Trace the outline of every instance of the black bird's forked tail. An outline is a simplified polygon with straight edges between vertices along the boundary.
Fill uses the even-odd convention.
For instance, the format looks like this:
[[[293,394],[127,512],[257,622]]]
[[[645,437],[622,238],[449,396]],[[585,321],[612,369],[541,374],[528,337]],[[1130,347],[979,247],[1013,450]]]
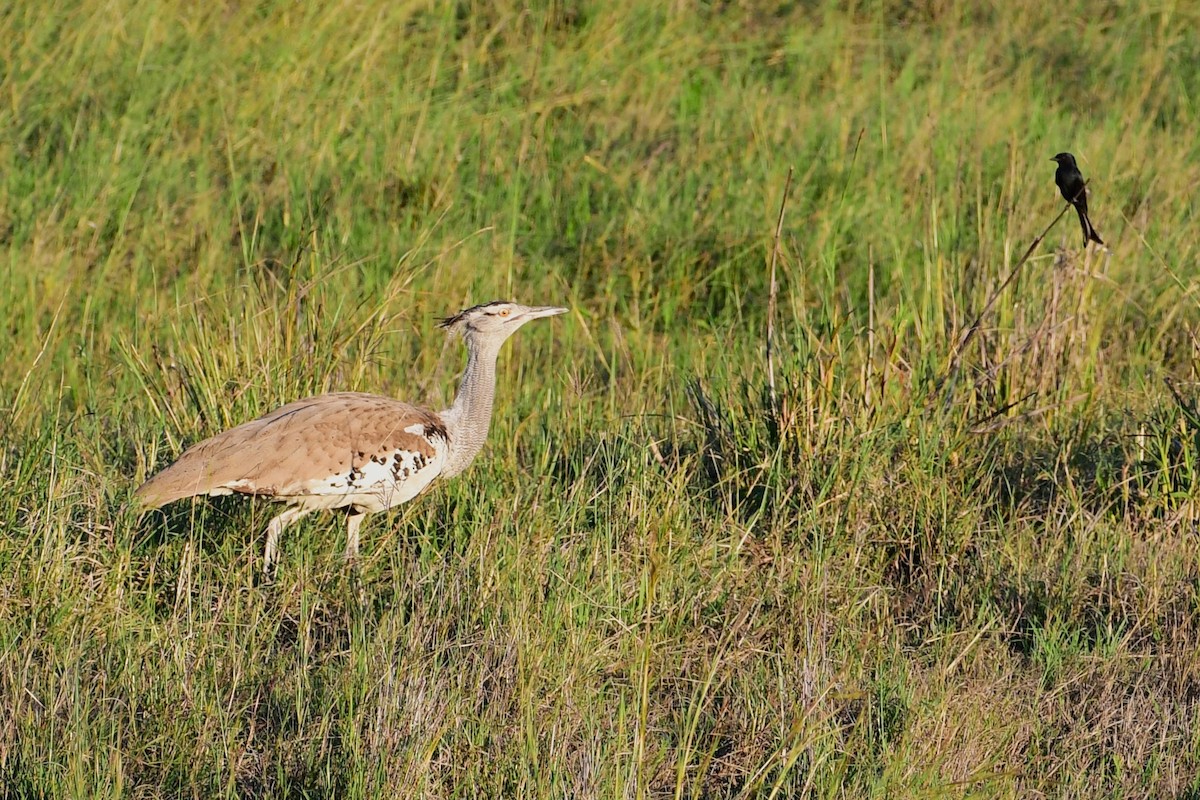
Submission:
[[[1076,210],[1078,214],[1083,234],[1085,248],[1089,241],[1093,241],[1099,245],[1103,246],[1104,242],[1096,231],[1089,218],[1086,211],[1080,205],[1076,205]]]

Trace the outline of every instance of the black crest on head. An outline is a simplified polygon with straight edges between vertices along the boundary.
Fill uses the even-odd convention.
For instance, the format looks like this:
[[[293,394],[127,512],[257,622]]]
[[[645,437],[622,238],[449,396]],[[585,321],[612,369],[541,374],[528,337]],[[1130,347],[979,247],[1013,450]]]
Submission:
[[[463,310],[454,315],[442,318],[438,322],[439,327],[448,330],[455,331],[460,330],[466,318],[470,316],[475,312],[491,307],[509,304],[512,301],[502,301],[498,300],[479,304]]]

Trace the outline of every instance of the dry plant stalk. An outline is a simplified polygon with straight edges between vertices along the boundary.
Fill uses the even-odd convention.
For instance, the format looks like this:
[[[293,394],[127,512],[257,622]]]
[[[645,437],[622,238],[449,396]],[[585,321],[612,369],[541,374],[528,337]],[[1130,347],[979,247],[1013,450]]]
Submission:
[[[942,376],[938,381],[934,394],[934,399],[948,387],[952,387],[957,377],[957,372],[961,364],[961,358],[967,346],[978,332],[983,320],[990,312],[999,298],[1013,281],[1039,245],[1067,211],[1074,207],[1068,203],[1037,237],[1032,242],[1009,274],[989,297],[983,308],[974,319],[960,340],[951,357],[950,362]],[[948,403],[949,393],[947,389],[945,396]]]
[[[777,264],[781,247],[781,237],[786,207],[794,172],[794,167],[789,167],[776,225],[770,262],[770,276],[765,350],[766,354],[770,400],[773,417],[778,417],[778,407],[773,355],[774,320],[777,303],[778,284],[777,279]]]

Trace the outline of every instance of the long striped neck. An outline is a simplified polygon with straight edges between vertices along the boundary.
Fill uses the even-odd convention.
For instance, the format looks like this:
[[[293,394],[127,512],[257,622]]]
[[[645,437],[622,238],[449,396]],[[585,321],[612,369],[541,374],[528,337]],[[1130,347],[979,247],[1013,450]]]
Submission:
[[[501,343],[478,342],[468,334],[467,342],[468,354],[467,365],[457,394],[452,406],[440,414],[450,438],[449,456],[441,474],[446,477],[457,475],[468,467],[483,447],[489,429],[495,391],[496,362]]]

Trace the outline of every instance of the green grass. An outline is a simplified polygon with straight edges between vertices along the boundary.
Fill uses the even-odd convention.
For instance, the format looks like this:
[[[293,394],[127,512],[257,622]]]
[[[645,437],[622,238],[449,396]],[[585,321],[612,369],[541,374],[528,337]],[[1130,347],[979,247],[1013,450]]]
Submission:
[[[1198,248],[1200,16],[1190,4],[822,2],[784,3],[190,3],[49,0],[0,10],[0,487],[0,795],[15,797],[1200,797],[1200,468]],[[524,329],[501,354],[498,408],[487,450],[470,472],[365,527],[360,570],[344,567],[341,521],[318,514],[287,532],[277,581],[256,578],[270,507],[234,498],[182,502],[140,520],[128,504],[133,487],[191,443],[309,393],[352,388],[440,406],[451,397],[463,354],[433,327],[436,316],[498,297],[571,306],[572,314]],[[1106,251],[1083,254],[1072,215],[1054,227],[956,356],[956,345],[1061,206],[1049,157],[1065,149],[1079,156]],[[781,237],[772,401],[765,351],[772,237],[789,167],[795,170]]]

